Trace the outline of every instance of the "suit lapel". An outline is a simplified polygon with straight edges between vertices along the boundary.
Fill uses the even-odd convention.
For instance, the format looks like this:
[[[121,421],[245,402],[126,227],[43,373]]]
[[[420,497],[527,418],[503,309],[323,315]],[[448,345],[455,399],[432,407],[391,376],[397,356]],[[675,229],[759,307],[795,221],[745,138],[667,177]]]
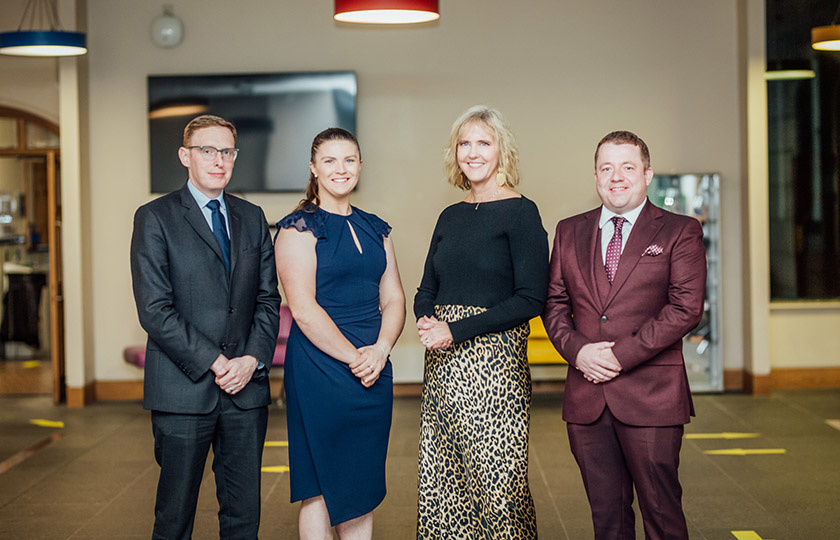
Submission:
[[[230,229],[231,249],[230,247],[231,255],[231,276],[236,267],[241,244],[240,240],[241,228],[241,221],[235,199],[225,194],[225,200],[229,224]]]
[[[200,208],[186,186],[181,190],[181,201],[184,212],[184,217],[199,237],[215,252],[221,263],[224,265],[224,258],[220,248]]]
[[[632,228],[631,232],[620,258],[618,268],[604,307],[609,305],[618,292],[622,287],[640,260],[645,249],[663,226],[661,219],[662,212],[649,201],[647,201],[636,223]]]
[[[594,301],[598,306],[603,307],[602,300],[597,287],[595,270],[597,271],[595,260],[598,235],[598,217],[600,213],[600,207],[587,213],[584,220],[576,225],[577,230],[575,234],[577,259],[581,274],[584,278],[584,282],[588,284],[590,294]]]

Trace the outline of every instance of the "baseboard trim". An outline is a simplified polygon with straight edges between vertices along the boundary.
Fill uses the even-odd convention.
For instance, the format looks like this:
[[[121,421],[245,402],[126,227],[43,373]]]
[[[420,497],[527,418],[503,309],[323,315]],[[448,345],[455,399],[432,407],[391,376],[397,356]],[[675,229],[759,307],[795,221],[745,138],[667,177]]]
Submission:
[[[80,408],[92,403],[96,400],[96,382],[92,382],[82,387],[76,387],[66,386],[66,392],[67,406],[70,408]]]
[[[815,388],[840,388],[840,367],[828,367],[824,368],[778,368],[772,369],[769,375],[755,375],[742,370],[724,370],[724,391],[741,391],[752,394],[767,394],[774,389]]]
[[[395,383],[393,386],[393,393],[395,397],[418,397],[422,395],[422,383]]]
[[[723,386],[725,392],[740,392],[744,391],[745,383],[745,374],[744,370],[724,370],[723,375]]]
[[[285,395],[283,385],[283,377],[269,376],[270,390],[270,394],[273,400],[280,400],[285,401]]]
[[[764,395],[769,394],[772,388],[770,375],[755,375],[745,371],[744,380],[744,392],[754,395]]]
[[[99,401],[142,401],[143,397],[143,380],[131,380],[127,381],[97,381],[96,386],[96,399]]]
[[[783,368],[773,369],[770,374],[771,384],[772,388],[840,388],[840,368],[834,367],[827,367],[825,368]]]
[[[538,380],[532,381],[532,394],[542,394],[563,393],[565,388],[565,380],[557,379],[551,380]]]

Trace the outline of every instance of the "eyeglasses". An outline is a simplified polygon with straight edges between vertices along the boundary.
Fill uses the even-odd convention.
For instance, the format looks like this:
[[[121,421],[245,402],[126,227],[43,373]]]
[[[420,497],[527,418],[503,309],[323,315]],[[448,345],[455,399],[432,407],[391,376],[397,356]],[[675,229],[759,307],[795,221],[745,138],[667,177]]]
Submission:
[[[199,149],[200,154],[205,160],[210,161],[215,160],[216,156],[220,153],[224,161],[235,161],[237,157],[239,150],[238,148],[230,148],[220,149],[210,146],[188,146],[189,149]]]

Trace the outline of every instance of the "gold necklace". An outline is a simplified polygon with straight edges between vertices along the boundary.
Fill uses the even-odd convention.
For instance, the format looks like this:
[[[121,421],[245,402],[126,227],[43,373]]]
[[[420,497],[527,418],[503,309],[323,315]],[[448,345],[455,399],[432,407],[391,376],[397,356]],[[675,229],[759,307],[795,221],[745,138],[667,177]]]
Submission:
[[[473,197],[473,201],[470,203],[475,202],[475,206],[474,210],[477,210],[482,202],[489,202],[495,199],[497,195],[498,195],[500,191],[502,186],[497,186],[494,192],[485,200],[478,200],[474,193],[472,193]]]

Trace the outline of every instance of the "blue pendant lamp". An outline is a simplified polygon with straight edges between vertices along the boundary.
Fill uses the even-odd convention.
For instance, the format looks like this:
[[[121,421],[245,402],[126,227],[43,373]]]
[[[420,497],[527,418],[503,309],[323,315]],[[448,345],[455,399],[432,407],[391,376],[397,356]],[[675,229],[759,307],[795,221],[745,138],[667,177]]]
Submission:
[[[0,54],[19,56],[42,57],[52,57],[84,55],[87,51],[85,33],[66,31],[62,29],[58,16],[56,5],[56,0],[28,0],[18,30],[0,33]]]

